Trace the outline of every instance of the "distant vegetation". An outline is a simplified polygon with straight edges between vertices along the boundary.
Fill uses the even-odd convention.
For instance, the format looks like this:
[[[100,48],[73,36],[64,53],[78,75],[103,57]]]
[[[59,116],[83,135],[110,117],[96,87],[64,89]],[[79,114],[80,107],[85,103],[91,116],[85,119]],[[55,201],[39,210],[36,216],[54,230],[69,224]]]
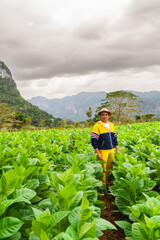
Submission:
[[[9,105],[8,103],[0,103],[0,125],[1,131],[16,131],[22,128],[30,130],[38,129],[55,128],[79,128],[90,127],[94,125],[100,118],[97,113],[101,108],[106,107],[112,112],[110,119],[112,121],[116,124],[123,124],[141,122],[145,122],[156,121],[160,120],[159,118],[155,118],[155,114],[148,113],[143,115],[141,113],[140,106],[141,102],[135,94],[124,91],[117,91],[108,93],[105,99],[103,99],[101,105],[97,108],[96,113],[93,117],[93,113],[91,105],[85,112],[87,119],[86,121],[80,121],[82,122],[77,121],[75,122],[69,119],[53,118],[53,116],[51,120],[50,114],[47,113],[48,119],[43,119],[46,113],[35,106],[33,106],[22,98],[20,95],[17,95],[17,99],[14,98],[15,102],[14,103],[14,107]],[[16,106],[19,106],[24,103],[23,109]],[[30,105],[30,109],[27,108],[28,104]],[[23,112],[16,110],[18,109],[22,110]],[[10,100],[8,97],[8,101],[10,104]]]
[[[85,126],[89,127],[93,125],[96,122],[100,120],[100,116],[98,115],[98,111],[102,108],[108,108],[112,113],[111,118],[110,116],[110,121],[112,121],[116,124],[123,124],[139,122],[145,122],[156,121],[160,120],[159,117],[155,118],[155,114],[151,113],[149,113],[142,115],[138,115],[136,114],[141,114],[141,109],[142,101],[140,101],[138,96],[130,92],[121,90],[122,91],[109,92],[111,93],[106,94],[106,98],[102,100],[101,106],[97,107],[97,108],[95,116],[94,116],[92,120],[92,110],[91,106],[85,112],[88,118],[85,123]]]
[[[81,92],[77,94],[59,99],[52,98],[54,99],[48,99],[44,97],[35,97],[27,101],[37,106],[41,109],[44,110],[49,113],[56,117],[58,117],[64,119],[70,119],[74,121],[86,121],[87,119],[85,112],[91,105],[92,111],[92,116],[96,115],[95,114],[96,109],[101,105],[102,101],[102,100],[106,98],[106,92]],[[155,114],[155,117],[160,117],[160,91],[140,92],[130,91],[126,91],[132,93],[136,95],[141,102],[142,100],[141,107],[141,111],[140,115],[144,115],[147,113],[151,113]],[[107,90],[107,85],[106,88]]]
[[[0,102],[3,103],[7,104],[7,108],[13,109],[11,111],[12,113],[14,108],[14,110],[22,113],[24,118],[30,117],[31,119],[31,124],[34,126],[40,126],[41,120],[45,121],[43,123],[44,126],[51,126],[53,122],[54,118],[51,114],[49,114],[43,110],[41,110],[36,106],[33,105],[22,98],[19,92],[16,87],[16,85],[13,79],[9,78],[5,78],[0,77]]]
[[[106,107],[107,108],[112,112],[111,119],[113,121],[119,124],[122,123],[127,123],[131,121],[134,121],[134,115],[135,113],[139,113],[140,111],[141,106],[140,105],[141,102],[136,95],[130,92],[125,91],[121,90],[122,91],[109,92],[111,93],[106,94],[106,98],[102,100],[102,101],[101,105],[97,108],[96,113],[102,108]],[[96,122],[99,118],[98,114],[96,114],[94,119]]]

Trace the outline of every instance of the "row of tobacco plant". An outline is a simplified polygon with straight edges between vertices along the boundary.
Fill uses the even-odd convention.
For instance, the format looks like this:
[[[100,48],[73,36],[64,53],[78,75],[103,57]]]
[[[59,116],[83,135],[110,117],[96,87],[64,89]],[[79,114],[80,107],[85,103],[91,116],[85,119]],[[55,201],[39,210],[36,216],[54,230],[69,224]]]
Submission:
[[[1,133],[0,136],[0,228],[0,239],[17,240],[19,239],[24,240],[51,240],[74,240],[98,240],[98,237],[102,235],[102,230],[111,229],[117,229],[109,222],[100,218],[101,207],[103,207],[103,202],[98,200],[99,195],[96,190],[102,185],[100,180],[102,175],[102,167],[95,156],[90,141],[90,129],[78,130],[53,130],[29,132],[23,131],[16,133]]]
[[[159,192],[160,176],[160,126],[159,121],[155,123],[147,123],[143,124],[122,126],[118,127],[119,139],[121,154],[116,156],[115,164],[113,172],[114,177],[113,186],[110,187],[111,194],[115,196],[115,202],[120,212],[124,214],[124,221],[117,221],[116,224],[125,230],[126,240],[156,240],[160,239],[160,196]]]

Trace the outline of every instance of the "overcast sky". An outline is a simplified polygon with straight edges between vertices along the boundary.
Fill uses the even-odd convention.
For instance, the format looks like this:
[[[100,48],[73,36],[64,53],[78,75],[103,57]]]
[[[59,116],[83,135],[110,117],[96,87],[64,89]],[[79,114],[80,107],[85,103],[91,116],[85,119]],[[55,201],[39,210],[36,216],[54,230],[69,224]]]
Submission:
[[[134,0],[0,0],[0,60],[5,62],[11,71],[14,79],[22,96],[27,99],[38,96],[43,96],[49,98],[60,98],[66,96],[70,96],[82,91],[104,91],[108,92],[123,89],[141,91],[160,90],[160,0],[142,0],[138,1]]]

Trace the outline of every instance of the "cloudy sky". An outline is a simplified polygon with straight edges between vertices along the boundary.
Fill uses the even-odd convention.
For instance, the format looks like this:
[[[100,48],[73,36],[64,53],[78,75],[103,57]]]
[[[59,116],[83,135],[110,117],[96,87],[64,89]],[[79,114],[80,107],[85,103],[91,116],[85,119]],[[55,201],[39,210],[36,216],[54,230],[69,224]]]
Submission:
[[[0,0],[0,60],[5,62],[10,69],[14,79],[22,96],[27,99],[38,96],[42,96],[50,98],[60,98],[66,96],[70,96],[82,91],[104,91],[108,92],[123,89],[141,91],[160,90],[160,0],[143,0],[139,1],[131,0],[26,0]]]

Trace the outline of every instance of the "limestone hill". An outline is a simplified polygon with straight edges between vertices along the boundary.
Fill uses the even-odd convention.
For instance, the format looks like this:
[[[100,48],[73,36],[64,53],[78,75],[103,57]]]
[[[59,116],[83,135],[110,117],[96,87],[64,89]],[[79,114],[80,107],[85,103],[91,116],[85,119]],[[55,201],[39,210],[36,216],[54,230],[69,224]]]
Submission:
[[[23,113],[24,117],[26,117],[30,116],[32,119],[32,125],[37,126],[38,126],[41,120],[45,120],[45,124],[46,126],[50,126],[54,118],[52,114],[49,114],[43,110],[40,110],[39,107],[33,105],[27,101],[22,97],[17,89],[17,88],[16,84],[12,77],[12,75],[8,67],[4,63],[0,61],[0,103],[7,103],[8,105],[9,106],[14,107],[15,110]]]

